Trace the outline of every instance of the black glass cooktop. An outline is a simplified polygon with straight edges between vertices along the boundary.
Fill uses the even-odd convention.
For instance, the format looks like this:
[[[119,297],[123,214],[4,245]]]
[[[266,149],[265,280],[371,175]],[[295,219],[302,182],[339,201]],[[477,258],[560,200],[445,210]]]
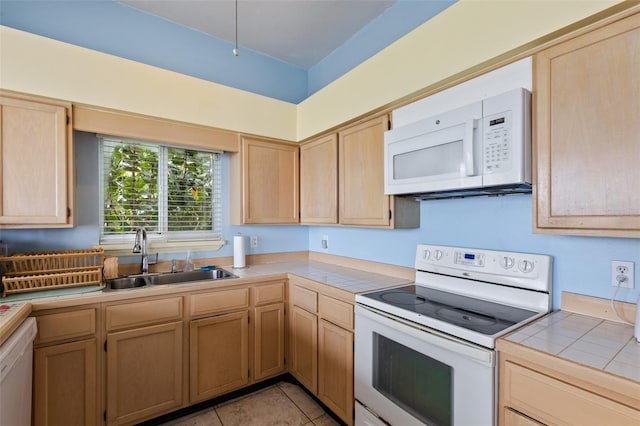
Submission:
[[[486,335],[493,335],[503,330],[529,318],[537,314],[537,312],[450,293],[422,286],[410,285],[403,287],[383,290],[362,295],[364,296],[423,316],[429,317],[462,327]]]

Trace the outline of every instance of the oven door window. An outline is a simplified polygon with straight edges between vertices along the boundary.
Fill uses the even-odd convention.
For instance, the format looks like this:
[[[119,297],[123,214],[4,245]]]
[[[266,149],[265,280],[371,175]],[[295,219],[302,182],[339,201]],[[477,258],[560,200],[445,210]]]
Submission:
[[[373,337],[373,387],[394,403],[424,423],[432,425],[447,426],[452,425],[453,369],[447,365],[374,332]]]

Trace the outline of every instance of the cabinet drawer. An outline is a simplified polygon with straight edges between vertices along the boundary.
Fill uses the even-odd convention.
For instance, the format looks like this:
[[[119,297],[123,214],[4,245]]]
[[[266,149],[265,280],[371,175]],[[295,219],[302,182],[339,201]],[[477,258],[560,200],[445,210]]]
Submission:
[[[505,405],[514,409],[538,421],[547,424],[606,425],[637,425],[640,417],[640,411],[631,408],[593,393],[513,363],[506,361],[504,382],[505,388]]]
[[[318,295],[317,292],[301,287],[293,285],[290,291],[291,302],[295,305],[314,313],[317,312],[317,299]]]
[[[238,289],[232,289],[196,294],[191,296],[191,316],[194,317],[217,312],[227,311],[245,308],[249,306],[249,288],[240,288]]]
[[[181,320],[183,315],[182,297],[167,298],[167,299],[144,301],[106,307],[106,325],[107,331],[111,331],[125,328],[136,327],[170,321]]]
[[[337,300],[321,294],[319,296],[319,305],[318,310],[321,317],[335,324],[346,328],[353,331],[354,325],[354,309],[352,304]]]
[[[96,316],[94,308],[44,315],[36,317],[38,332],[35,340],[35,344],[41,344],[95,335],[96,329]]]
[[[267,304],[276,303],[284,301],[284,282],[275,283],[261,286],[254,288],[254,302],[255,306]]]

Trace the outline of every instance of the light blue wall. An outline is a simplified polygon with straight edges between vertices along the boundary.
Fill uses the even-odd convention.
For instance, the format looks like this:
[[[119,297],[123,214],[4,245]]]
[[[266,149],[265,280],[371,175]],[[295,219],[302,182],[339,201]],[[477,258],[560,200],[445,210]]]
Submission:
[[[289,226],[223,226],[224,237],[230,240],[236,232],[259,236],[259,249],[249,249],[249,254],[310,250],[412,267],[416,243],[427,243],[550,254],[554,257],[554,306],[559,308],[561,291],[569,291],[607,298],[613,293],[609,278],[611,260],[630,260],[636,263],[636,290],[620,290],[618,299],[635,302],[640,284],[640,240],[607,238],[559,236],[533,234],[531,196],[515,195],[497,198],[475,198],[421,202],[421,228],[416,230],[376,230],[356,228]],[[109,0],[77,1],[1,0],[0,5],[0,24],[5,25],[101,51],[292,102],[303,100],[307,93],[307,75],[305,71],[246,50],[237,58],[232,57],[230,44],[137,11]],[[1,230],[0,238],[9,244],[10,252],[90,247],[98,243],[97,143],[94,135],[79,133],[75,135],[77,162],[77,226],[72,229],[50,230]],[[406,32],[453,3],[442,0],[425,7],[428,2],[400,0],[369,27],[364,29],[309,72],[309,91],[315,91],[372,54],[376,48],[383,48],[396,35]],[[230,244],[215,252],[196,253],[195,257],[232,256]],[[323,250],[319,245],[323,235],[329,235],[329,250]],[[228,225],[228,209],[224,209],[222,222]],[[224,182],[224,194],[228,197],[228,182]],[[160,257],[167,258],[183,256],[179,253]],[[224,172],[228,171],[228,163],[225,159]],[[134,256],[122,261],[137,261]]]
[[[247,49],[242,49],[242,54],[236,58],[232,54],[233,44],[204,34],[110,0],[63,1],[59,0],[1,0],[0,5],[0,24],[132,60],[293,103],[303,100],[307,94],[307,74],[305,70]]]
[[[398,0],[394,5],[390,7],[382,14],[348,40],[320,62],[309,69],[308,74],[309,95],[313,94],[369,58],[456,2],[456,0],[423,1],[419,0]]]
[[[559,308],[561,291],[566,291],[606,298],[612,297],[613,289],[609,284],[610,260],[628,260],[636,263],[636,290],[619,290],[617,299],[635,303],[639,293],[640,279],[640,239],[582,237],[532,234],[532,201],[530,195],[511,195],[499,197],[482,197],[421,202],[421,228],[406,230],[382,230],[362,228],[311,226],[230,226],[228,204],[223,210],[223,237],[230,241],[235,233],[258,236],[260,246],[256,249],[248,248],[248,254],[287,252],[308,250],[404,266],[413,267],[416,244],[423,243],[547,254],[554,257],[553,275],[554,307]],[[77,179],[76,201],[77,225],[74,229],[1,230],[0,238],[9,245],[10,252],[82,248],[91,247],[99,243],[98,213],[98,142],[94,134],[75,132]],[[194,253],[195,258],[233,256],[233,249],[230,243],[218,251]],[[228,171],[229,163],[226,155],[223,160],[223,199],[228,199],[229,192]],[[160,260],[183,259],[186,253],[160,255]],[[329,236],[329,249],[320,248],[323,235]],[[134,256],[121,258],[121,262],[137,262],[140,258]]]
[[[561,292],[566,291],[606,298],[611,298],[614,288],[610,286],[610,260],[625,260],[634,261],[637,269],[635,274],[636,290],[620,289],[616,299],[635,303],[638,297],[640,258],[640,239],[558,236],[532,234],[532,200],[530,195],[510,195],[500,197],[487,197],[426,201],[421,202],[421,228],[412,230],[377,230],[357,228],[325,227],[309,227],[309,250],[412,267],[414,262],[416,245],[421,243],[547,254],[553,256],[553,306],[559,308]],[[323,235],[329,236],[329,247],[326,251],[320,247]]]
[[[457,0],[424,1],[420,0],[400,0],[385,11],[380,17],[364,28],[350,40],[310,70],[306,70],[245,48],[237,58],[232,55],[233,44],[129,7],[111,0],[1,0],[0,5],[0,24],[25,31],[199,78],[289,102],[298,103],[446,8]]]
[[[70,229],[40,229],[0,230],[0,240],[8,244],[9,253],[35,251],[89,248],[99,244],[99,208],[100,204],[98,186],[98,140],[94,134],[82,132],[74,132],[76,163],[76,202],[77,226]],[[229,241],[229,245],[223,247],[217,251],[208,251],[193,253],[194,258],[233,256],[232,238],[237,232],[247,236],[258,235],[259,245],[256,249],[247,248],[247,254],[277,253],[308,250],[308,228],[303,226],[229,226],[229,206],[227,201],[222,209],[223,238]],[[229,200],[229,158],[225,155],[222,162],[222,200]],[[159,255],[159,260],[184,259],[186,252]],[[122,263],[136,262],[140,260],[139,256],[119,258]]]

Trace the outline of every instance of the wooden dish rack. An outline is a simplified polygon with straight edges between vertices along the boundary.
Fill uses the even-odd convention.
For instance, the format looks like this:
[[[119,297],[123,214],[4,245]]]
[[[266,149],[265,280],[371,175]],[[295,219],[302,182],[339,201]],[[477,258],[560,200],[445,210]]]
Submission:
[[[102,284],[104,253],[104,249],[86,249],[82,250],[74,250],[43,252],[37,252],[18,254],[0,258],[0,264],[3,273],[2,282],[2,297],[18,293]]]

